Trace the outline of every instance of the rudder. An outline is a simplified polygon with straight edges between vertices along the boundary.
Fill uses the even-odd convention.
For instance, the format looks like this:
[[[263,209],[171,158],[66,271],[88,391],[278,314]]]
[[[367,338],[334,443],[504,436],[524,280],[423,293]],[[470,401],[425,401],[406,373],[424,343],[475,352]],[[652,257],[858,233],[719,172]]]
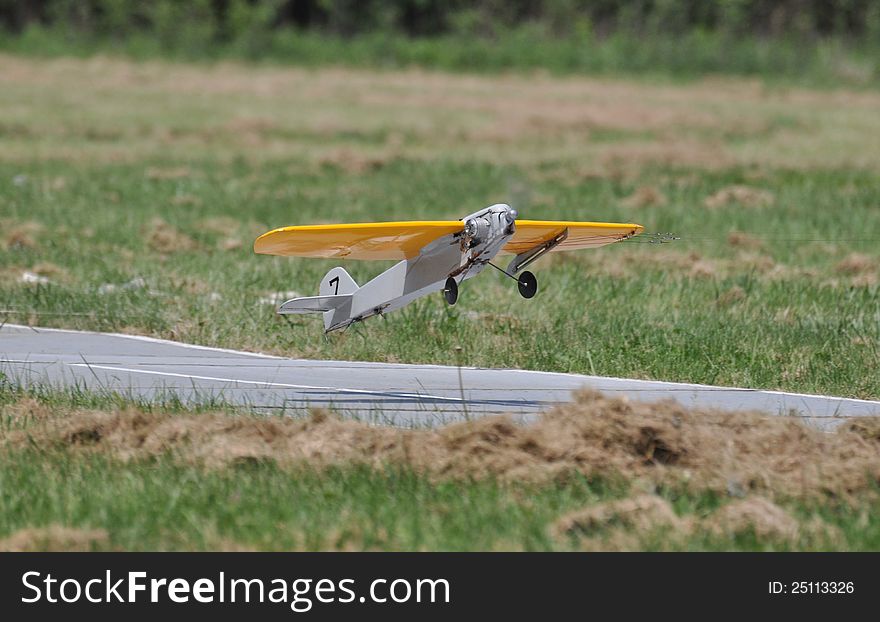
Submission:
[[[357,284],[344,268],[340,267],[334,267],[324,277],[321,282],[319,288],[319,294],[322,296],[351,295],[360,288]]]
[[[345,323],[350,319],[351,303],[351,297],[360,287],[343,267],[335,267],[326,274],[320,283],[319,292],[321,296],[341,296],[345,295],[349,297],[347,303],[337,308],[326,311],[323,315],[325,332]]]

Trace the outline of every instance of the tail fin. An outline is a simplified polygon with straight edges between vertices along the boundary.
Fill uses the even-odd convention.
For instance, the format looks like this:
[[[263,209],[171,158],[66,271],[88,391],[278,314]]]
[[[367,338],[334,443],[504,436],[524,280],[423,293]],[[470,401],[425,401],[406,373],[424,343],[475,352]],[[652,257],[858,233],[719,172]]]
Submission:
[[[284,314],[323,313],[326,332],[341,327],[350,323],[351,304],[353,295],[359,288],[357,284],[349,274],[341,267],[337,267],[330,270],[323,279],[319,287],[319,296],[305,297],[296,298],[285,302],[278,307],[278,314]]]
[[[350,309],[350,303],[353,293],[359,289],[356,283],[348,273],[340,266],[329,271],[320,284],[318,296],[294,298],[283,303],[278,307],[278,314],[325,313],[325,324],[329,314],[331,318],[336,310]],[[347,319],[347,311],[340,315],[341,319]]]
[[[334,310],[346,304],[351,299],[351,295],[340,295],[338,296],[329,295],[325,296],[299,297],[284,302],[277,308],[277,313],[282,314],[293,314],[322,313]]]
[[[359,289],[358,285],[343,267],[335,267],[328,272],[322,280],[318,291],[322,296],[345,297],[345,303],[337,305],[323,313],[325,332],[339,328],[350,323],[351,301],[353,294]]]
[[[322,280],[319,289],[320,296],[332,296],[351,295],[360,288],[343,267],[335,267],[328,272]]]

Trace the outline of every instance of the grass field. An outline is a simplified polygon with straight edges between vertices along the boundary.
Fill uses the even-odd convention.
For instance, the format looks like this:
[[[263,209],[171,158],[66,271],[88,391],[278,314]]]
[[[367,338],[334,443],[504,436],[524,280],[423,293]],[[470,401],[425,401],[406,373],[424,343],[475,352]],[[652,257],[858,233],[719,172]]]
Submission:
[[[871,398],[880,396],[880,258],[879,95],[872,92],[777,90],[745,81],[717,80],[681,85],[578,79],[455,76],[443,74],[254,68],[245,65],[189,66],[96,59],[39,61],[3,56],[0,60],[0,219],[0,308],[6,321],[148,334],[205,344],[311,357],[456,363],[461,345],[465,363],[773,388]],[[251,240],[264,231],[284,224],[458,217],[494,202],[510,202],[524,217],[636,221],[651,231],[675,232],[682,240],[662,246],[627,243],[579,254],[559,254],[535,264],[542,290],[533,301],[523,302],[503,276],[488,274],[466,284],[456,308],[447,308],[439,295],[341,334],[324,337],[316,317],[288,323],[274,315],[272,301],[290,291],[312,295],[331,262],[254,256]],[[388,266],[351,262],[346,266],[360,283]]]
[[[742,414],[689,413],[673,405],[639,406],[589,395],[525,428],[498,416],[436,430],[400,430],[335,419],[319,412],[308,420],[140,406],[95,397],[44,394],[37,399],[8,388],[0,393],[0,550],[764,550],[863,550],[880,548],[878,429],[875,422],[846,427],[832,434],[807,430],[795,419]]]
[[[684,83],[535,76],[463,76],[433,72],[282,68],[239,64],[193,65],[94,58],[41,60],[0,55],[0,321],[146,334],[196,343],[307,357],[503,366],[880,398],[880,99],[875,91],[810,90],[721,77]],[[631,497],[639,482],[612,483],[597,477],[528,484],[488,480],[439,482],[406,464],[390,470],[343,464],[320,474],[269,463],[215,470],[157,455],[117,464],[116,458],[62,448],[51,451],[9,448],[2,463],[3,534],[54,524],[98,530],[97,547],[213,548],[228,542],[263,548],[560,548],[602,545],[551,538],[548,526],[583,505]],[[598,250],[551,256],[535,264],[541,291],[527,302],[498,274],[466,282],[457,306],[449,309],[438,295],[341,333],[324,336],[317,317],[287,322],[275,316],[273,302],[291,292],[310,295],[332,262],[253,256],[250,244],[263,231],[286,224],[459,217],[494,202],[509,202],[528,218],[635,221],[656,232],[675,232],[682,240],[662,246],[629,242]],[[806,526],[816,513],[844,536],[829,541],[804,528],[796,539],[689,534],[681,543],[603,539],[608,546],[702,548],[877,548],[876,500],[868,487],[854,505],[771,497]],[[659,491],[679,515],[705,518],[726,499],[723,493]],[[360,283],[387,266],[352,262],[345,265]]]
[[[75,56],[86,58],[103,53],[134,59],[175,59],[181,61],[210,62],[226,59],[285,65],[319,67],[331,65],[350,67],[396,69],[416,67],[445,71],[487,74],[502,72],[544,72],[559,75],[574,74],[689,79],[710,74],[745,76],[780,83],[825,87],[875,88],[880,82],[880,46],[870,27],[861,37],[843,34],[816,36],[778,33],[770,37],[734,27],[726,32],[697,28],[684,32],[659,25],[652,32],[627,31],[625,26],[611,33],[593,28],[579,18],[560,29],[538,24],[510,28],[496,27],[490,36],[484,29],[426,37],[410,37],[398,32],[371,32],[341,36],[319,31],[251,29],[230,40],[229,31],[213,29],[199,19],[186,25],[174,20],[162,34],[115,24],[102,36],[79,31],[67,20],[55,15],[56,28],[33,25],[18,35],[0,33],[0,51],[40,58]]]

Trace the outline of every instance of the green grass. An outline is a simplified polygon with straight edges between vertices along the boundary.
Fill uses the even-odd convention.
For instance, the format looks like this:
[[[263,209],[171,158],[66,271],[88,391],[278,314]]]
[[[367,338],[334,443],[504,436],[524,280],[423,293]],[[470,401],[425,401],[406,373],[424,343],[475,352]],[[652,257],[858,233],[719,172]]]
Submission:
[[[184,439],[147,458],[125,459],[114,454],[112,445],[88,445],[46,432],[46,424],[84,414],[83,410],[156,412],[198,418],[202,413],[223,411],[228,417],[253,417],[246,409],[207,404],[199,407],[135,402],[118,396],[40,389],[21,390],[4,382],[0,384],[0,550],[12,546],[51,550],[83,547],[96,550],[526,550],[534,551],[596,549],[716,551],[807,550],[877,550],[880,546],[880,495],[870,488],[858,496],[838,497],[826,492],[794,499],[764,491],[798,526],[796,532],[758,533],[777,524],[778,519],[758,516],[733,531],[713,530],[717,513],[738,500],[713,491],[672,486],[648,490],[646,484],[618,478],[591,478],[575,474],[541,483],[495,479],[475,472],[473,479],[452,479],[424,474],[403,466],[368,466],[350,463],[319,469],[250,457],[211,467],[186,459]],[[565,515],[601,504],[624,500],[646,492],[654,494],[673,511],[680,524],[671,527],[659,519],[644,526],[621,524],[619,516],[596,524],[581,534],[565,535],[555,526]],[[51,534],[57,525],[74,530],[73,541]]]
[[[539,28],[520,27],[491,36],[445,35],[427,38],[412,38],[399,34],[381,32],[350,37],[291,30],[257,31],[226,43],[206,39],[203,32],[182,31],[169,38],[134,32],[118,38],[92,36],[71,32],[65,25],[63,31],[32,26],[19,35],[0,38],[0,50],[43,57],[52,56],[115,54],[140,60],[162,58],[195,61],[241,60],[314,67],[330,65],[390,69],[410,67],[483,73],[503,71],[547,71],[557,74],[622,75],[685,79],[711,74],[758,77],[769,82],[806,84],[816,86],[876,86],[880,77],[880,48],[867,37],[860,40],[838,36],[825,38],[744,36],[696,29],[682,34],[616,32],[602,38],[587,31],[562,37]]]
[[[516,367],[880,398],[880,116],[880,98],[868,91],[813,91],[727,79],[681,83],[510,76],[467,77],[414,71],[309,70],[229,63],[212,65],[0,56],[0,295],[0,322],[137,333],[201,344],[305,357]],[[33,447],[6,450],[0,459],[0,535],[53,524],[108,530],[107,548],[213,549],[230,544],[256,548],[543,549],[580,546],[549,536],[549,526],[569,510],[630,494],[630,484],[581,480],[538,486],[487,481],[437,482],[415,473],[344,467],[324,474],[261,464],[211,471],[163,459],[121,464],[103,456]],[[457,218],[494,202],[509,202],[528,218],[636,221],[653,231],[677,233],[681,240],[667,245],[624,243],[592,251],[552,255],[535,264],[540,294],[525,302],[505,278],[490,271],[464,284],[455,308],[433,295],[397,312],[325,337],[318,316],[285,321],[263,299],[276,292],[316,293],[319,280],[335,262],[253,255],[252,239],[270,228],[297,223]],[[695,534],[681,542],[646,536],[636,548],[737,549],[877,549],[880,539],[874,495],[850,504],[776,500],[805,526],[817,515],[840,536],[828,539],[807,530],[795,541]],[[126,398],[73,392],[36,394],[53,409],[126,407]],[[681,517],[700,520],[730,499],[660,490]],[[344,264],[361,284],[388,266],[381,263]],[[745,200],[717,201],[706,200],[733,186],[746,186]],[[3,404],[22,398],[3,376]],[[47,284],[21,282],[25,270],[45,275]],[[182,410],[172,401],[147,408]]]
[[[514,166],[440,161],[398,160],[365,175],[351,175],[330,166],[314,170],[304,164],[188,163],[188,177],[168,180],[147,179],[144,164],[91,167],[64,163],[0,164],[4,211],[15,222],[38,221],[46,227],[37,248],[11,247],[0,254],[5,265],[31,269],[47,262],[65,270],[48,285],[8,283],[0,289],[0,306],[7,321],[110,331],[130,330],[204,344],[322,358],[385,360],[512,367],[779,389],[872,398],[880,397],[880,293],[874,280],[877,264],[851,276],[839,263],[855,251],[875,260],[880,232],[880,187],[874,174],[859,171],[771,172],[759,184],[777,194],[772,207],[704,209],[701,201],[720,187],[749,182],[743,170],[703,173],[684,188],[676,184],[682,170],[645,170],[636,184],[654,184],[668,196],[669,207],[634,211],[620,205],[635,183],[596,179],[569,186],[550,181],[531,182],[529,192],[542,196],[542,205],[516,199],[510,185],[528,183],[528,172]],[[450,309],[435,295],[385,318],[376,318],[342,333],[323,336],[319,317],[285,321],[259,300],[276,291],[294,290],[309,296],[332,262],[254,256],[250,240],[262,229],[285,224],[343,220],[359,221],[461,215],[489,202],[508,200],[531,218],[637,220],[653,231],[675,231],[683,239],[667,246],[623,244],[536,264],[541,290],[535,299],[524,302],[502,276],[488,273],[464,284],[459,304]],[[161,218],[197,243],[191,250],[165,256],[151,248],[147,240],[154,218]],[[742,251],[727,244],[729,230],[751,233],[762,249]],[[384,269],[383,264],[348,262],[346,266],[360,283]],[[229,232],[205,230],[205,221],[226,216],[236,226]],[[241,248],[225,252],[216,246],[229,235],[241,241]],[[198,205],[174,204],[179,196],[198,197]],[[125,290],[124,285],[140,277],[145,286]],[[63,189],[51,190],[52,179],[66,179]],[[105,284],[116,285],[116,291],[99,293]]]
[[[100,549],[149,550],[210,550],[234,546],[267,550],[563,550],[579,547],[579,540],[553,537],[552,524],[566,513],[596,503],[626,496],[624,486],[582,479],[543,486],[504,484],[491,481],[435,482],[411,472],[348,467],[322,472],[282,470],[268,463],[214,471],[176,465],[169,459],[121,464],[103,457],[34,451],[17,451],[4,454],[0,471],[0,539],[22,528],[59,524],[82,529],[105,528],[110,540],[95,544]],[[700,531],[674,543],[659,532],[642,534],[639,546],[646,550],[825,550],[832,545],[835,549],[876,550],[880,545],[880,524],[876,500],[857,507],[790,502],[782,506],[804,523],[819,516],[827,524],[823,533],[807,533],[797,539],[759,538],[749,532],[724,536]],[[703,519],[727,501],[711,494],[685,495],[661,492],[682,518]],[[590,536],[599,539],[613,535],[613,526],[599,528]],[[830,545],[827,536],[834,529],[844,538]]]

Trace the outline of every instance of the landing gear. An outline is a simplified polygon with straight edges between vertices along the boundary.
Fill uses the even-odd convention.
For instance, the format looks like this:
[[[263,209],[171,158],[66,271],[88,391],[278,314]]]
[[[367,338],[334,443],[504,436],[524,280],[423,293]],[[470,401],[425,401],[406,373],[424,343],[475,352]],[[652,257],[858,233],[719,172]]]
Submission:
[[[504,270],[489,261],[488,264],[506,276],[517,281],[519,292],[523,298],[530,299],[536,295],[538,287],[537,280],[534,274],[529,271],[522,272],[518,278],[509,272]]]
[[[455,305],[458,298],[458,287],[457,283],[453,277],[449,277],[446,281],[445,286],[443,290],[444,298],[449,305]]]
[[[537,280],[534,274],[529,271],[525,271],[520,274],[517,280],[519,292],[523,298],[529,299],[535,296],[537,292],[538,286]]]

